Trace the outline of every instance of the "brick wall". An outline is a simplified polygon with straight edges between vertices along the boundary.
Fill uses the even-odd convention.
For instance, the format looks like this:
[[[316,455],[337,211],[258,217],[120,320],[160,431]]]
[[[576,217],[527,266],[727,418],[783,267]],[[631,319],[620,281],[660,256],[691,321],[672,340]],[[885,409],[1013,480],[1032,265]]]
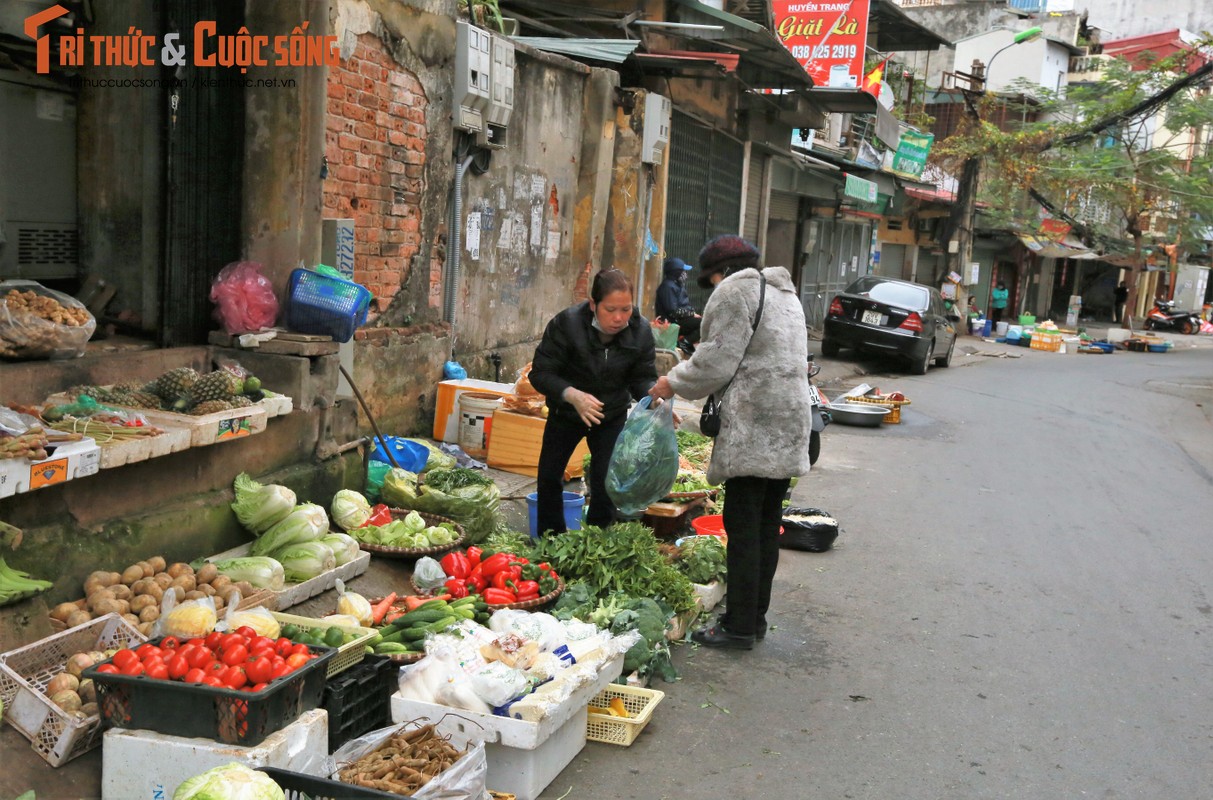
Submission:
[[[324,218],[352,218],[355,222],[355,280],[368,288],[376,299],[371,309],[384,310],[401,287],[421,244],[421,196],[424,182],[427,98],[419,79],[389,58],[376,36],[362,34],[351,57],[329,71],[325,150],[329,174],[323,185]],[[439,287],[429,286],[430,306],[436,291],[441,302],[441,267],[437,269]],[[430,273],[426,283],[433,281],[433,265],[426,265]]]

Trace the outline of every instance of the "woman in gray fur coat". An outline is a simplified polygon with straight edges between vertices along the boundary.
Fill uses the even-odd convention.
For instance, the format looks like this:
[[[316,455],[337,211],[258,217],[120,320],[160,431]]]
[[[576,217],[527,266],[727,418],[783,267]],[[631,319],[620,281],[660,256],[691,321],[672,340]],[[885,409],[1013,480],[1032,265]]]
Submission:
[[[779,267],[758,268],[759,251],[735,235],[713,238],[699,254],[700,286],[715,286],[703,313],[700,343],[693,356],[659,379],[650,392],[653,397],[698,399],[714,393],[721,402],[721,430],[715,441],[707,476],[710,483],[725,483],[724,527],[728,534],[726,610],[715,624],[694,632],[691,638],[701,645],[749,650],[765,637],[772,585],[778,562],[782,503],[792,478],[808,473],[811,412],[807,376],[807,330],[802,306],[787,269]],[[761,318],[754,330],[762,280],[765,276]]]

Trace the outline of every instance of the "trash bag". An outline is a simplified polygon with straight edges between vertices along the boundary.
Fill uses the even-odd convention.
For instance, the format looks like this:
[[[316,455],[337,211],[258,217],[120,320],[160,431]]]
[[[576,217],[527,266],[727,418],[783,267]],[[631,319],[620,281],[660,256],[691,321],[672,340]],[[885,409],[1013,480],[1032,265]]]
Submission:
[[[783,511],[783,533],[779,538],[779,546],[782,548],[815,552],[824,552],[830,549],[839,532],[838,523],[828,512],[817,508],[789,507]]]
[[[385,477],[392,468],[390,464],[372,459],[367,464],[366,484],[364,494],[371,503],[379,501]]]
[[[676,479],[679,465],[676,433],[673,420],[673,402],[664,402],[656,409],[650,408],[651,398],[646,396],[637,405],[630,415],[619,435],[609,464],[606,485],[607,492],[621,515],[634,518],[640,516],[649,505],[662,499],[669,493]]]
[[[668,350],[676,350],[677,346],[680,327],[677,323],[668,323],[662,324],[655,322],[651,325],[656,348]]]
[[[21,280],[6,280],[0,283],[0,357],[18,359],[65,359],[78,357],[84,354],[87,343],[96,329],[96,321],[87,308],[73,297],[50,289],[35,281]]]
[[[424,483],[419,486],[417,474],[400,469],[391,469],[385,477],[381,496],[383,501],[394,508],[431,513],[451,518],[463,527],[467,536],[466,545],[480,542],[496,528],[500,514],[500,490],[494,483],[462,486],[446,493]]]
[[[232,336],[253,332],[272,327],[277,319],[279,307],[271,281],[261,273],[261,263],[242,261],[230,263],[222,268],[212,284],[210,298],[216,305],[214,318],[223,325],[226,332]]]
[[[388,452],[394,457],[396,466],[408,472],[416,473],[424,471],[430,455],[429,450],[423,445],[413,440],[395,436],[383,436],[382,441],[376,435],[372,440],[375,446],[370,459],[391,464]],[[388,447],[385,453],[383,441]]]

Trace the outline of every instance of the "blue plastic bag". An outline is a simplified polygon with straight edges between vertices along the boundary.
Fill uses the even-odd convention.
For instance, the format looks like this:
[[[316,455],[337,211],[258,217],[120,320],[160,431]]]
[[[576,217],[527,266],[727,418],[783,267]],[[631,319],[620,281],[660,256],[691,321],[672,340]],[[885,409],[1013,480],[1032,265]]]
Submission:
[[[419,443],[401,437],[391,436],[383,436],[399,467],[409,472],[418,473],[423,471],[430,456],[430,451],[424,446]],[[372,437],[375,447],[370,459],[386,463],[391,463],[378,437]]]
[[[456,361],[446,361],[443,367],[443,374],[444,380],[463,380],[467,379],[467,373],[465,368]]]
[[[679,461],[672,402],[664,402],[656,409],[650,408],[651,398],[646,396],[637,405],[630,415],[619,435],[609,464],[606,482],[607,493],[622,516],[634,518],[641,516],[648,506],[659,501],[669,493],[677,477]]]

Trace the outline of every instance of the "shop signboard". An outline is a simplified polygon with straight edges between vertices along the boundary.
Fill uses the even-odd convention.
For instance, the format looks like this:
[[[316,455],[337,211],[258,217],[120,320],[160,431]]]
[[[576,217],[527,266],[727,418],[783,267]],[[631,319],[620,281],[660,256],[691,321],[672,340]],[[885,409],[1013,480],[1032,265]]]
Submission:
[[[892,162],[892,171],[899,174],[915,178],[920,178],[925,170],[927,161],[935,135],[914,130],[907,130],[902,132],[898,146]]]
[[[860,89],[863,80],[870,0],[823,0],[812,2],[801,0],[773,0],[772,5],[776,34],[784,45],[803,66],[817,87],[839,89]]]

